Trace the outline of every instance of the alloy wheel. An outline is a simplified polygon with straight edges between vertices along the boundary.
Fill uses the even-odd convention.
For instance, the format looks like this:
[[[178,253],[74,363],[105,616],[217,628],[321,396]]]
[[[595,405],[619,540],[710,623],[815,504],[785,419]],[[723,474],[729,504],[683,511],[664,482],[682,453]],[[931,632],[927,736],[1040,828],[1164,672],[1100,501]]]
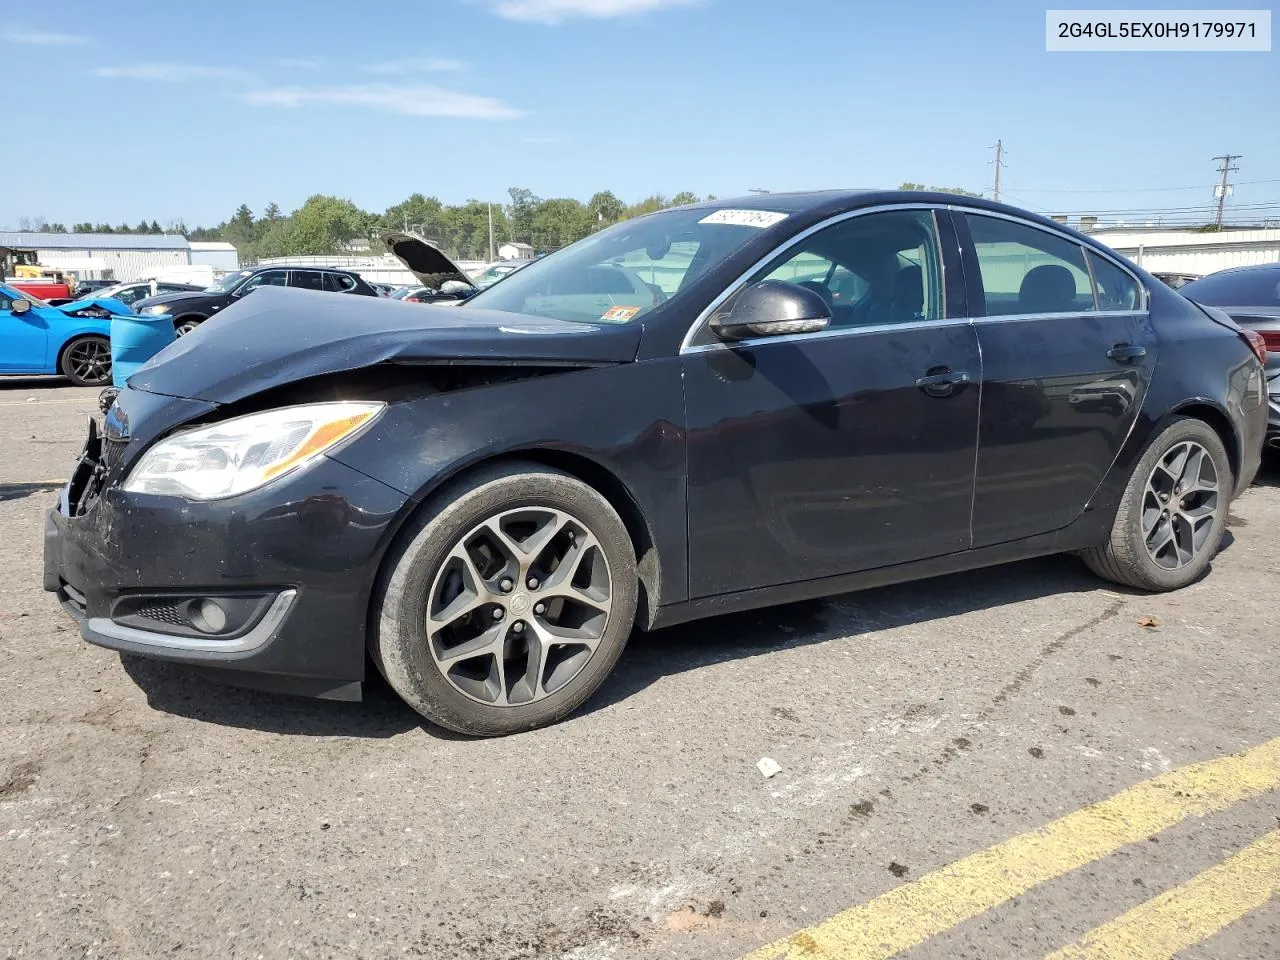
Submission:
[[[608,562],[597,538],[584,523],[564,511],[548,507],[526,507],[502,512],[476,525],[455,543],[432,581],[425,613],[426,638],[432,659],[446,680],[465,696],[491,706],[512,707],[538,702],[562,689],[583,671],[603,638],[612,612],[613,584]]]
[[[1145,487],[1141,515],[1142,533],[1149,556],[1159,566],[1170,570],[1179,569],[1194,561],[1204,549],[1214,528],[1220,505],[1218,473],[1212,457],[1202,445],[1194,441],[1184,441],[1175,445],[1161,457],[1153,469]]]
[[[97,384],[105,382],[110,378],[111,368],[111,353],[109,344],[99,339],[87,339],[73,343],[68,350],[67,359],[69,368],[76,379],[87,384]]]

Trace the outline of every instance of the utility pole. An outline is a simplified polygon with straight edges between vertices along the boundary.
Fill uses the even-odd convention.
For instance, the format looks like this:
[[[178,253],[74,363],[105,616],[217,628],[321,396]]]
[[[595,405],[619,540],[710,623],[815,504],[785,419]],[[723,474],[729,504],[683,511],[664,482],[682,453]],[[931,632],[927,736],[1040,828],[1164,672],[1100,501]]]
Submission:
[[[1002,158],[1004,153],[1002,144],[1002,140],[998,139],[996,144],[991,148],[995,150],[994,167],[995,167],[994,180],[994,200],[999,202],[1000,195],[1001,170],[1005,165]]]
[[[489,243],[488,247],[489,253],[488,257],[489,262],[493,262],[495,258],[492,209],[492,203],[488,202],[488,233]]]
[[[1218,161],[1222,161],[1222,165],[1217,169],[1222,175],[1221,182],[1217,189],[1217,204],[1216,227],[1221,228],[1223,222],[1225,201],[1229,191],[1228,176],[1230,172],[1238,172],[1240,167],[1232,165],[1234,160],[1242,159],[1242,155],[1234,155],[1228,154],[1210,158]]]

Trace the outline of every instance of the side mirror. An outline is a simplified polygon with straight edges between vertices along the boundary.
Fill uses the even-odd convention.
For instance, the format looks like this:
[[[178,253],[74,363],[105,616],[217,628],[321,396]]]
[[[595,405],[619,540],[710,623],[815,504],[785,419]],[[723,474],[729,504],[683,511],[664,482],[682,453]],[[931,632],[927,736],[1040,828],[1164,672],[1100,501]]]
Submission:
[[[747,338],[818,332],[827,328],[832,319],[830,307],[821,295],[811,289],[783,281],[766,280],[748,287],[739,294],[728,314],[714,316],[710,323],[711,330],[723,340],[739,340]]]
[[[11,312],[16,316],[21,316],[28,313],[31,309],[31,302],[25,299],[20,298],[12,301]]]

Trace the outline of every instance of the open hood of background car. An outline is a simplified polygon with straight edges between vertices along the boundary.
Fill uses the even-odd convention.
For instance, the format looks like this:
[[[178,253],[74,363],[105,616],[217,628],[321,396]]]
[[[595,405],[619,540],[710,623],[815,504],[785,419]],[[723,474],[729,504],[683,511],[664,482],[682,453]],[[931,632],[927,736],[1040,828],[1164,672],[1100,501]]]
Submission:
[[[423,285],[439,291],[443,283],[453,280],[474,286],[468,276],[446,255],[419,235],[411,233],[389,232],[380,236],[389,252],[398,258],[418,279]]]
[[[182,398],[226,404],[304,379],[386,364],[450,364],[549,367],[591,366],[629,362],[635,358],[641,335],[641,324],[589,324],[472,308],[425,309],[420,305],[373,297],[355,297],[277,287],[262,287],[162,350],[127,381],[130,388]]]

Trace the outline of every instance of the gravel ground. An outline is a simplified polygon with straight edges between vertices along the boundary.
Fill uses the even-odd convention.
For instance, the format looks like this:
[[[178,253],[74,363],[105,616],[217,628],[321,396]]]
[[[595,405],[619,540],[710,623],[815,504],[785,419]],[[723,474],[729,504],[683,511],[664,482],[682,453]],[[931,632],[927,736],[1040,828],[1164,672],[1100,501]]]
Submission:
[[[96,394],[46,380],[0,382],[0,543],[6,574],[0,589],[0,957],[212,957],[649,958],[728,960],[1169,769],[1243,750],[1280,737],[1277,577],[1280,572],[1280,464],[1271,461],[1256,487],[1233,506],[1227,547],[1202,583],[1156,598],[1113,589],[1061,557],[689,625],[635,638],[616,675],[580,714],[553,728],[497,741],[468,741],[425,726],[380,686],[361,705],[312,701],[234,690],[181,669],[88,647],[40,583],[41,518],[78,450]],[[1264,792],[1047,882],[908,951],[908,957],[993,959],[1039,957],[1218,863],[1278,826],[1276,794]],[[1280,907],[1274,899],[1182,956],[1274,960],[1280,937]],[[766,781],[755,767],[767,755],[783,769]]]

